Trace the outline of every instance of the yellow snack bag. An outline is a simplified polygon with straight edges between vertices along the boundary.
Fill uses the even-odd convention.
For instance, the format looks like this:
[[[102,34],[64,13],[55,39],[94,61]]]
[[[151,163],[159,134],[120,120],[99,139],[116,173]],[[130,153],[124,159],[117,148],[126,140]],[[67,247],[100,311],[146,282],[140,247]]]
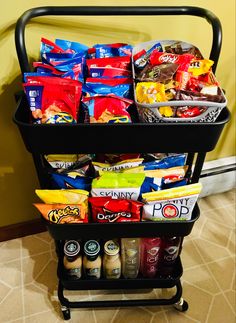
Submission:
[[[168,106],[162,106],[164,107],[159,107],[159,111],[162,116],[166,117],[170,117],[174,116],[174,109],[173,111],[172,107]]]
[[[192,60],[188,69],[188,73],[189,72],[193,74],[193,76],[198,76],[202,74],[204,74],[210,71],[211,66],[214,64],[214,61],[207,59],[203,59],[201,60]]]
[[[35,192],[36,194],[44,203],[49,204],[59,204],[57,203],[64,204],[76,204],[87,203],[88,197],[89,192],[84,190],[76,189],[58,189],[52,190],[40,189],[36,189]]]
[[[160,221],[163,220],[190,220],[191,218],[192,212],[202,187],[201,183],[195,183],[197,184],[192,184],[165,190],[147,193],[142,194],[142,197],[145,204],[143,207],[142,220]]]
[[[154,104],[152,103],[167,101],[165,93],[165,88],[164,84],[156,82],[138,82],[136,88],[136,93],[137,101],[140,103]]]

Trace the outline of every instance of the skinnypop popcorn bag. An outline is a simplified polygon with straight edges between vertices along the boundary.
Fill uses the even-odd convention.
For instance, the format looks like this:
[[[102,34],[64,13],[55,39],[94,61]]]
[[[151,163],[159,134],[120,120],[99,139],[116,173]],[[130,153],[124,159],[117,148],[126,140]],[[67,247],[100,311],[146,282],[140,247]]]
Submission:
[[[203,186],[199,183],[178,187],[154,192],[142,194],[142,197],[144,202],[142,218],[144,220],[158,221],[169,220],[174,220],[178,221],[191,219],[192,212],[202,187]]]

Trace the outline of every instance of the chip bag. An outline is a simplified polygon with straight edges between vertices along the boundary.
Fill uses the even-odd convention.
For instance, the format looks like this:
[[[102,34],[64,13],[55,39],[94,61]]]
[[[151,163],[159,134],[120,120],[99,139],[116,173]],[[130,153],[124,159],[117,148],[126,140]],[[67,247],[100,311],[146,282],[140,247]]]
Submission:
[[[45,219],[53,223],[75,223],[88,222],[88,192],[81,190],[47,190],[39,189],[35,191],[37,195],[45,204],[39,203],[35,203],[34,205],[41,213]]]
[[[86,206],[82,204],[78,204],[74,205],[70,204],[47,204],[35,203],[34,206],[40,211],[44,218],[52,223],[56,224],[73,223],[88,223],[88,211]]]
[[[106,222],[110,223],[117,222],[139,222],[141,218],[142,203],[137,201],[121,199],[113,199],[110,197],[90,197],[89,202],[91,206],[92,216],[93,222],[106,223]]]
[[[114,96],[106,96],[99,96],[84,98],[82,99],[83,103],[87,106],[90,118],[90,123],[126,123],[131,122],[130,114],[126,111],[133,101],[128,99]]]
[[[83,190],[75,189],[57,190],[37,189],[35,191],[36,194],[44,203],[49,204],[76,204],[87,203],[88,194],[89,194],[87,191]]]
[[[167,220],[174,220],[178,221],[183,220],[190,220],[191,218],[192,212],[195,205],[200,192],[201,192],[202,187],[201,183],[195,183],[197,184],[192,184],[160,191],[142,194],[142,197],[145,204],[143,207],[142,220],[160,221]]]
[[[59,168],[59,169],[63,168],[64,169],[72,165],[77,161],[78,157],[78,155],[74,154],[55,154],[52,154],[48,155],[44,155],[45,158],[52,168]]]
[[[95,162],[94,160],[93,164],[96,170],[100,172],[101,171],[121,172],[125,169],[134,167],[138,166],[142,164],[143,160],[142,158],[137,158],[135,159],[131,159],[123,160],[119,162],[114,164],[103,163]]]
[[[59,188],[68,189],[77,189],[89,191],[91,190],[91,185],[93,178],[91,177],[87,177],[81,176],[77,173],[72,171],[73,172],[68,172],[67,174],[61,173],[53,173],[51,174],[54,185],[54,187]]]
[[[94,179],[92,183],[92,187],[91,194],[93,197],[98,196],[105,197],[109,197],[121,199],[126,199],[137,200],[140,195],[140,189],[145,177],[144,173],[132,174],[119,173],[109,172],[105,172],[99,177]]]

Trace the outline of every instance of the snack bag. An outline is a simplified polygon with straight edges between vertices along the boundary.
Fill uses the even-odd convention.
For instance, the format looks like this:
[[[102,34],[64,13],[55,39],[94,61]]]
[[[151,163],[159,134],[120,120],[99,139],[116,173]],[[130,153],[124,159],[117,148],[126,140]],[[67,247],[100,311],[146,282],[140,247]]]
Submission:
[[[130,57],[128,56],[124,56],[122,57],[104,58],[91,59],[87,59],[86,62],[86,63],[88,70],[89,75],[91,74],[90,71],[91,68],[106,68],[111,67],[129,70],[131,69],[130,62],[131,64]]]
[[[179,65],[178,70],[185,71],[187,72],[189,67],[191,63],[190,63],[194,56],[190,54],[183,54],[181,55],[164,52],[162,53],[156,50],[154,50],[151,55],[150,58],[150,62],[152,66],[168,63],[174,63]]]
[[[214,64],[214,61],[207,59],[204,59],[200,60],[192,60],[188,69],[188,72],[192,73],[193,76],[198,76],[202,74],[205,74],[210,71],[211,66]]]
[[[135,54],[133,58],[134,60],[134,66],[139,69],[141,69],[145,67],[149,61],[149,59],[153,51],[156,50],[160,52],[163,52],[162,47],[160,43],[156,43],[158,44],[153,45],[150,49],[146,51],[145,49],[141,50],[141,52]]]
[[[78,204],[87,203],[88,195],[89,194],[87,191],[83,190],[76,189],[56,190],[36,189],[35,192],[36,194],[44,203],[49,204]]]
[[[146,177],[162,178],[164,183],[166,184],[172,182],[178,181],[183,179],[187,171],[188,167],[189,166],[178,166],[169,168],[145,170],[143,165],[132,168],[126,169],[123,170],[123,173],[144,173]]]
[[[87,207],[83,204],[47,204],[35,203],[34,206],[40,211],[44,218],[52,223],[56,224],[73,223],[88,223],[88,212]]]
[[[138,200],[140,193],[140,189],[145,177],[145,175],[141,173],[135,174],[137,173],[131,174],[119,173],[109,172],[105,172],[99,177],[94,179],[92,183],[92,187],[91,194],[93,197],[98,196],[105,197],[109,197],[121,199],[125,199]]]
[[[149,64],[148,64],[140,71],[136,73],[136,80],[143,82],[151,82],[166,83],[172,80],[173,80],[174,75],[178,69],[179,65],[174,63],[167,63],[165,64],[157,65],[153,66]]]
[[[37,195],[45,204],[39,203],[35,203],[34,205],[41,213],[45,219],[53,223],[73,223],[88,222],[88,192],[81,190],[46,190],[40,189],[35,191]]]
[[[94,97],[82,98],[83,103],[87,106],[90,118],[90,123],[126,123],[131,122],[130,114],[126,111],[133,101],[128,99],[114,96],[96,96]]]
[[[77,120],[77,113],[81,94],[82,84],[77,81],[62,79],[58,77],[34,76],[27,76],[27,83],[23,84],[32,113],[33,118],[35,119],[37,123],[75,123]]]
[[[92,85],[93,83],[98,84],[104,84],[110,86],[114,86],[122,84],[133,84],[133,79],[131,77],[127,77],[111,78],[104,78],[88,77],[86,80],[86,84],[88,85]]]
[[[141,187],[140,195],[144,194],[145,193],[151,192],[158,191],[161,189],[161,185],[162,179],[157,177],[148,177],[146,176]]]
[[[171,168],[171,167],[184,166],[186,158],[186,155],[184,154],[175,154],[177,155],[167,156],[165,157],[160,160],[156,160],[148,162],[143,162],[142,165],[144,166],[144,170],[164,169]]]
[[[103,58],[121,56],[131,56],[132,50],[132,46],[124,43],[114,43],[112,44],[97,44],[93,46],[95,51],[94,52],[94,57],[97,58]]]
[[[113,199],[110,197],[90,197],[89,202],[91,206],[92,216],[93,222],[106,223],[106,222],[110,223],[117,222],[139,222],[141,218],[142,203],[137,201],[121,199]]]
[[[77,160],[78,159],[78,155],[74,154],[61,154],[57,155],[55,154],[51,154],[49,155],[44,155],[45,158],[52,168],[57,168],[61,169],[61,168],[65,169],[70,166],[74,164]]]
[[[57,45],[53,42],[47,39],[43,38],[41,38],[41,44],[40,53],[42,58],[46,53],[63,53],[65,52],[61,47]]]
[[[95,83],[91,83],[89,84],[86,82],[83,86],[82,90],[84,95],[84,97],[89,97],[110,95],[114,95],[120,97],[131,98],[132,96],[132,91],[133,87],[132,84],[124,84],[112,85],[112,86],[104,84]]]
[[[54,43],[66,52],[73,53],[84,53],[88,50],[88,46],[80,43],[79,42],[67,41],[69,40],[56,39]]]
[[[81,176],[76,172],[69,172],[65,174],[63,173],[53,173],[51,174],[54,185],[56,188],[73,189],[77,189],[89,191],[91,190],[91,185],[93,178],[91,177],[87,177]]]
[[[160,221],[167,220],[178,220],[176,221],[185,220],[190,220],[191,218],[192,212],[200,192],[203,186],[199,183],[195,184],[192,184],[160,191],[142,194],[143,201],[146,203],[143,207],[142,220]]]
[[[140,103],[146,103],[151,104],[159,102],[167,101],[167,99],[165,95],[165,88],[164,84],[159,83],[155,82],[138,82],[136,88],[136,93],[137,101]]]
[[[116,172],[122,172],[124,169],[131,168],[138,166],[141,164],[142,164],[143,160],[142,158],[139,158],[135,159],[131,159],[123,160],[119,162],[114,164],[103,163],[95,162],[94,160],[93,164],[96,170],[100,172],[100,171],[104,171],[109,172],[107,171]]]

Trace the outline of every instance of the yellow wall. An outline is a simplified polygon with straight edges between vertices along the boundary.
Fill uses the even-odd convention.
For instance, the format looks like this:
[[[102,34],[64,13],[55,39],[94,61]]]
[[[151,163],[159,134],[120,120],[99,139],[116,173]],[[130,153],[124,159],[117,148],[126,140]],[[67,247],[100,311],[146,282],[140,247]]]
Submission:
[[[223,28],[223,44],[221,56],[217,72],[217,77],[227,94],[230,110],[234,115],[235,109],[235,0],[224,2],[220,0],[197,1],[191,0],[134,1],[130,0],[110,1],[72,0],[68,1],[62,0],[55,1],[43,0],[9,0],[1,2],[0,25],[0,85],[0,195],[1,209],[0,226],[31,220],[37,216],[32,204],[35,199],[34,190],[38,184],[31,156],[25,149],[18,131],[12,120],[12,115],[15,108],[14,93],[21,89],[20,72],[14,46],[14,28],[17,18],[26,10],[33,7],[52,5],[176,5],[190,5],[208,8],[220,18]],[[179,39],[191,42],[200,48],[204,56],[208,56],[211,37],[210,27],[205,20],[195,17],[135,17],[131,18],[123,17],[111,17],[103,18],[99,17],[67,18],[60,20],[52,17],[48,18],[39,18],[29,25],[27,29],[27,41],[29,56],[36,59],[39,51],[40,37],[43,36],[52,40],[56,37],[61,38],[66,38],[91,45],[100,42],[107,42],[122,41],[133,44],[154,39]],[[207,155],[208,160],[235,155],[235,132],[233,118],[226,128],[215,150]]]

